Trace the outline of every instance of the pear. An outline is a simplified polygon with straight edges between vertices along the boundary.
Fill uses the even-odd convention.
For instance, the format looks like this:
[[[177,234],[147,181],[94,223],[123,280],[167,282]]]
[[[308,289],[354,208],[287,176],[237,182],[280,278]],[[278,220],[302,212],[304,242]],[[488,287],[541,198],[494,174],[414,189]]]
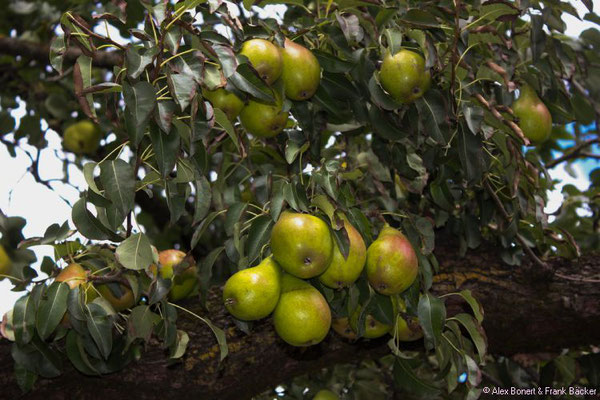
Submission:
[[[396,320],[394,326],[394,328],[391,333],[398,341],[414,341],[423,337],[423,333],[417,317],[406,314],[406,308],[404,300],[400,298],[391,297],[396,315]]]
[[[519,120],[518,124],[525,136],[533,143],[539,143],[543,142],[549,138],[552,130],[552,118],[548,109],[536,94],[535,90],[528,85],[525,85],[520,88],[520,97],[513,103],[512,108],[514,114]]]
[[[365,325],[364,330],[363,337],[371,339],[381,337],[388,333],[392,329],[392,325],[385,324],[377,320],[370,314],[368,314],[365,319]],[[361,311],[361,307],[359,306],[352,315],[350,319],[350,327],[354,332],[358,332],[358,320],[360,316]]]
[[[282,111],[282,103],[278,100],[275,105],[264,103],[254,100],[249,100],[248,104],[242,109],[240,116],[240,120],[246,131],[256,136],[265,138],[274,137],[283,131],[287,123],[289,112]]]
[[[86,302],[90,302],[97,298],[98,294],[96,291],[88,281],[86,270],[78,263],[71,263],[66,267],[56,276],[55,281],[65,283],[72,289],[73,289],[81,285],[80,290],[84,291],[86,296]]]
[[[278,335],[289,344],[295,346],[309,346],[319,343],[326,337],[331,325],[331,312],[327,302],[320,292],[308,283],[289,274],[284,274],[282,278],[281,291],[281,296],[273,314],[274,327]]]
[[[388,51],[384,57],[379,74],[379,80],[383,88],[397,101],[401,103],[409,103],[421,97],[429,87],[430,83],[430,71],[425,69],[425,61],[422,56],[410,50],[403,49],[392,56]]]
[[[357,336],[355,332],[351,328],[348,317],[343,317],[341,318],[337,318],[333,319],[332,324],[332,329],[339,335],[347,339],[352,340],[356,340]]]
[[[331,263],[324,273],[319,276],[319,280],[328,287],[338,289],[351,286],[359,277],[364,267],[366,259],[366,246],[361,235],[348,221],[344,221],[344,225],[349,237],[349,251],[348,256],[345,260],[337,245],[334,240],[333,254]]]
[[[375,290],[384,295],[391,295],[400,293],[412,285],[417,276],[418,270],[418,261],[414,249],[408,240],[402,233],[386,224],[375,241],[369,247],[367,251],[367,257],[366,268],[368,281]]]
[[[281,290],[281,270],[272,257],[266,258],[257,266],[239,271],[232,275],[227,281],[224,287],[223,294],[223,300],[226,308],[236,318],[242,320],[257,320],[268,316],[275,308],[278,302]]]
[[[281,52],[279,47],[267,40],[263,39],[252,39],[243,43],[240,54],[246,56],[252,66],[258,73],[263,80],[269,85],[276,81],[281,76],[283,64]]]
[[[226,115],[231,122],[237,118],[244,106],[244,102],[234,94],[222,88],[219,88],[215,90],[202,89],[203,97],[209,101],[215,109],[216,108],[221,109]]]
[[[162,279],[173,279],[173,284],[169,293],[169,299],[172,301],[177,301],[188,297],[194,289],[197,283],[197,268],[192,257],[186,257],[186,253],[182,251],[174,249],[161,251],[158,256],[160,266],[158,270]],[[174,276],[174,267],[185,261],[189,264],[187,268]],[[155,275],[157,274],[157,267],[153,263],[149,268],[151,272]]]
[[[283,212],[272,230],[270,244],[274,258],[285,271],[297,277],[305,279],[317,276],[324,272],[330,264],[333,253],[333,240],[328,225],[322,220],[312,215],[287,212]]]
[[[9,274],[11,267],[11,261],[6,251],[2,245],[0,245],[0,281],[4,279]]]
[[[286,96],[293,100],[305,100],[313,96],[319,86],[321,74],[320,64],[312,52],[303,46],[286,39],[282,50],[283,66],[283,70],[281,76],[284,86]]]
[[[327,389],[323,389],[316,393],[314,397],[313,396],[313,400],[339,400],[340,398],[337,394]]]
[[[82,120],[66,128],[63,137],[63,147],[68,150],[76,154],[94,154],[98,148],[102,134],[101,130],[92,122],[88,120]]]
[[[132,307],[135,305],[135,299],[132,290],[123,284],[113,283],[101,284],[96,286],[96,288],[102,297],[110,303],[117,312],[119,312]]]

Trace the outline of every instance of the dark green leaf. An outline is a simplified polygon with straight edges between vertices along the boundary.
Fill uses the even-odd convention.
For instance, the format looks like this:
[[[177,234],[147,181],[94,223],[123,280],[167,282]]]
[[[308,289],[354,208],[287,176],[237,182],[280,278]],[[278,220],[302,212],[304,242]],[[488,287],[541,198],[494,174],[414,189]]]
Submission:
[[[52,334],[62,319],[67,309],[67,299],[69,292],[69,286],[62,282],[53,282],[50,286],[39,306],[36,317],[36,329],[41,339],[44,340]]]

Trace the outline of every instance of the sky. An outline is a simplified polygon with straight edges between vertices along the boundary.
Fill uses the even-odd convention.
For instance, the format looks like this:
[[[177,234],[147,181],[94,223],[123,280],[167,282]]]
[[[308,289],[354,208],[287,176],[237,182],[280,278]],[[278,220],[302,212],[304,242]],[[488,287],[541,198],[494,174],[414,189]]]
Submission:
[[[0,145],[0,207],[7,216],[22,216],[28,220],[23,232],[26,237],[43,235],[46,228],[54,223],[61,223],[70,219],[71,207],[61,197],[66,198],[72,205],[79,197],[79,190],[59,182],[52,183],[54,191],[36,182],[27,171],[30,165],[30,160],[22,150],[17,149],[17,157],[12,158],[4,146]],[[56,132],[48,131],[46,138],[49,147],[42,152],[40,174],[43,179],[63,178],[63,163],[56,157],[75,159],[72,154],[62,152],[61,138]],[[551,171],[552,177],[562,181],[557,190],[550,193],[546,211],[551,212],[559,208],[563,198],[559,188],[568,183],[574,185],[583,191],[590,185],[586,174],[590,168],[599,164],[575,164],[575,178],[567,173],[562,164]],[[12,308],[13,304],[23,293],[12,292],[10,283],[5,280],[0,282],[0,316]],[[584,30],[596,26],[589,22],[579,20],[572,16],[567,15],[562,18],[567,25],[567,34],[576,37]],[[76,167],[70,166],[69,173],[71,182],[82,191],[87,187],[81,172]],[[261,16],[281,17],[286,6],[266,6]],[[53,249],[49,246],[38,246],[34,248],[39,261],[46,255],[53,256]],[[587,11],[582,2],[577,0],[572,2],[582,17]],[[12,114],[18,120],[25,112],[23,105]],[[118,39],[118,33],[111,29],[111,38]],[[33,147],[22,143],[23,148],[32,151]],[[599,7],[596,3],[594,12],[599,13]]]

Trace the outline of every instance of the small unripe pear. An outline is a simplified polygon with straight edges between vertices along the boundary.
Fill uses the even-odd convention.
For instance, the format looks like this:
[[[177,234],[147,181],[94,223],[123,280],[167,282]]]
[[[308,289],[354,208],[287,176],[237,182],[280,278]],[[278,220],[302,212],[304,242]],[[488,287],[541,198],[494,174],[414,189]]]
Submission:
[[[303,46],[286,39],[282,50],[283,62],[283,69],[281,77],[284,84],[285,93],[287,97],[293,100],[306,100],[313,96],[317,90],[320,82],[321,74],[321,70],[319,62],[312,52]]]
[[[247,105],[243,108],[240,114],[240,120],[246,131],[256,136],[266,138],[274,137],[283,131],[287,123],[289,112],[282,111],[282,103],[278,101],[275,105],[261,102],[253,100],[249,100]]]
[[[197,268],[194,260],[191,256],[186,258],[186,254],[182,251],[174,249],[161,251],[159,254],[159,262],[160,266],[159,271],[161,278],[166,279],[173,279],[173,284],[169,293],[169,299],[172,301],[177,301],[187,297],[190,295],[197,283]],[[185,261],[190,265],[179,274],[174,276],[174,272],[173,268]],[[157,267],[153,263],[149,268],[151,272],[155,275],[157,274]]]
[[[221,109],[226,115],[231,122],[237,118],[244,106],[243,101],[233,93],[229,92],[223,88],[219,88],[215,90],[202,89],[203,97],[210,102],[214,108]]]
[[[252,39],[245,42],[242,46],[240,53],[248,58],[249,62],[263,80],[269,85],[276,81],[281,76],[283,64],[281,52],[278,46],[264,39]]]
[[[368,314],[365,319],[365,323],[363,337],[371,339],[381,337],[388,333],[392,329],[392,325],[385,324],[377,320],[370,314]],[[360,305],[353,314],[350,319],[350,326],[354,332],[358,332],[358,320],[360,316],[361,310]]]
[[[421,97],[428,90],[430,83],[430,72],[425,67],[425,60],[421,55],[409,50],[403,49],[392,56],[388,51],[384,57],[379,74],[379,79],[382,86],[395,100],[401,103],[409,103]]]
[[[313,396],[313,400],[339,400],[340,398],[337,394],[327,389],[323,389],[316,393],[314,397]]]
[[[366,266],[368,281],[375,290],[384,295],[391,295],[400,293],[408,288],[416,279],[418,272],[418,262],[416,254],[412,246],[406,237],[397,230],[386,225],[382,230],[377,238],[369,247],[367,251],[367,262]]]
[[[259,265],[239,271],[232,275],[227,281],[224,287],[223,294],[224,303],[228,311],[235,317],[241,320],[257,320],[268,316],[275,308],[278,302],[281,290],[281,269],[271,256],[263,260]]]
[[[352,340],[356,340],[357,336],[355,332],[351,328],[348,317],[341,318],[335,318],[332,322],[332,329],[339,335],[347,339]]]
[[[95,153],[99,146],[99,144],[102,134],[101,130],[92,122],[88,120],[82,120],[66,128],[63,137],[63,144],[64,148],[76,154],[91,154]]]
[[[542,101],[538,97],[534,89],[527,85],[520,87],[520,97],[513,103],[512,108],[514,114],[519,120],[518,124],[525,136],[533,143],[541,143],[549,138],[552,130],[552,118],[548,109]]]

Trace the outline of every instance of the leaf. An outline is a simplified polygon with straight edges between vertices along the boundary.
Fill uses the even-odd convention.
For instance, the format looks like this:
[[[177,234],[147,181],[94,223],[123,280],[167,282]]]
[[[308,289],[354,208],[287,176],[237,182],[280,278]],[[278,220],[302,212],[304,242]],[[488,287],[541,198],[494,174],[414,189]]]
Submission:
[[[176,110],[176,104],[172,101],[160,101],[157,103],[157,107],[155,115],[155,120],[159,126],[165,133],[169,134],[171,130],[172,120],[174,114]]]
[[[177,339],[175,344],[172,348],[170,354],[170,359],[176,359],[180,358],[184,355],[187,348],[189,341],[189,336],[186,332],[181,330],[177,330]]]
[[[446,140],[440,126],[444,123],[443,116],[447,115],[443,102],[443,98],[439,92],[434,90],[428,90],[425,95],[416,101],[417,108],[419,113],[419,117],[423,126],[430,137],[440,144],[446,144]]]
[[[285,149],[285,158],[288,164],[292,164],[298,155],[304,153],[310,147],[310,142],[307,141],[301,144],[291,139],[287,141]]]
[[[247,244],[248,260],[250,264],[258,257],[263,245],[267,243],[270,237],[270,234],[273,224],[272,218],[267,215],[261,215],[254,220],[249,230]]]
[[[123,91],[126,108],[127,127],[129,136],[134,147],[137,147],[146,129],[147,124],[156,104],[156,92],[154,87],[149,83],[145,81],[141,81],[132,86],[123,82]]]
[[[105,226],[87,209],[86,202],[86,197],[84,196],[75,203],[72,209],[72,214],[71,216],[74,224],[80,234],[89,239],[98,240],[106,240],[121,241],[121,238]]]
[[[482,306],[473,296],[470,290],[463,290],[460,292],[450,294],[457,295],[463,298],[469,305],[473,311],[473,312],[476,319],[480,324],[483,320],[484,316],[484,311]]]
[[[125,268],[133,270],[140,270],[147,269],[153,261],[152,251],[150,242],[144,233],[137,233],[124,240],[117,248],[115,253],[118,260]]]
[[[136,338],[142,338],[145,342],[149,340],[154,326],[161,320],[160,316],[153,312],[152,312],[150,307],[146,305],[141,305],[132,309],[128,322],[128,340],[131,341]]]
[[[333,237],[338,248],[345,260],[348,258],[349,253],[350,249],[350,245],[348,233],[344,225],[340,230],[332,229]]]
[[[74,86],[75,94],[84,113],[91,119],[97,122],[96,113],[92,94],[84,94],[83,90],[91,86],[92,64],[92,59],[85,55],[80,55],[77,59],[77,61],[74,66],[73,72]]]
[[[226,114],[222,110],[218,108],[214,108],[215,121],[219,126],[225,130],[228,136],[229,136],[236,147],[239,152],[239,143],[238,138],[234,129]]]
[[[69,292],[69,287],[66,283],[60,282],[54,282],[49,287],[38,308],[36,319],[36,329],[41,339],[46,340],[57,327],[64,315],[67,309],[67,299]]]
[[[136,80],[148,66],[152,63],[153,59],[158,53],[159,47],[155,46],[149,48],[137,47],[130,45],[125,52],[125,66],[127,69],[127,76]]]
[[[195,188],[196,192],[195,197],[195,208],[194,215],[193,224],[197,224],[199,222],[205,217],[209,210],[211,205],[212,199],[212,193],[210,184],[208,180],[205,176],[201,176],[200,178],[195,181]]]
[[[91,363],[86,352],[80,335],[74,330],[70,330],[67,335],[66,342],[66,350],[67,356],[77,370],[86,375],[96,376],[94,375],[101,375]]]
[[[443,301],[429,293],[425,293],[419,300],[417,308],[418,317],[426,339],[426,347],[437,347],[437,346],[441,339],[442,330],[446,319],[446,310]]]
[[[31,295],[28,294],[18,299],[15,304],[13,310],[13,321],[15,341],[20,344],[25,344],[30,342],[33,337],[36,322],[35,315],[36,310],[35,303]]]
[[[205,305],[210,286],[210,282],[212,275],[212,269],[214,264],[221,253],[224,249],[224,246],[219,246],[211,251],[202,262],[198,273],[199,283],[199,288],[201,300],[202,304]]]
[[[168,81],[171,92],[174,98],[176,103],[180,106],[181,111],[185,110],[190,103],[192,99],[196,93],[197,89],[197,84],[192,76],[185,74],[170,74],[168,77]]]
[[[128,214],[133,208],[134,204],[135,186],[135,179],[133,167],[125,161],[120,159],[108,160],[101,164],[101,168],[100,179],[105,190],[105,194],[124,216]]]
[[[465,328],[469,334],[477,350],[479,357],[480,362],[483,362],[487,351],[487,340],[484,332],[482,328],[470,314],[461,313],[452,317],[452,320],[455,320],[461,323]]]
[[[105,309],[97,303],[91,303],[86,306],[89,315],[87,316],[86,325],[89,332],[92,338],[98,347],[103,358],[108,359],[112,349],[112,323]]]
[[[236,223],[242,221],[242,217],[245,210],[248,204],[241,202],[236,202],[230,206],[227,210],[224,227],[227,236],[232,236],[234,231],[234,227]]]
[[[198,243],[198,242],[206,230],[214,220],[220,213],[216,211],[211,212],[200,224],[195,230],[191,240],[191,245],[190,249],[194,249]]]
[[[173,169],[179,152],[180,142],[180,138],[177,132],[166,133],[162,131],[155,125],[151,124],[149,131],[158,168],[163,179],[166,178]]]
[[[64,35],[56,35],[52,40],[50,46],[50,62],[52,66],[55,70],[61,74],[63,73],[63,66],[64,56],[67,50],[65,44]]]
[[[415,375],[413,369],[407,360],[396,356],[394,363],[393,371],[394,381],[398,386],[408,392],[417,394],[427,398],[435,398],[439,393],[439,389]]]

